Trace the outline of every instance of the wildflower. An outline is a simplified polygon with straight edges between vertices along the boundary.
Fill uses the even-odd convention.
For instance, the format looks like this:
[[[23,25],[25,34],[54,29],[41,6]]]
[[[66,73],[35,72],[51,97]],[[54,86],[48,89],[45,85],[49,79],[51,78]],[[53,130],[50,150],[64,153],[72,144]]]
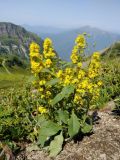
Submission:
[[[99,59],[100,57],[100,53],[98,52],[94,52],[93,55],[94,60],[95,59]]]
[[[39,89],[40,92],[43,92],[44,89],[41,87]]]
[[[45,80],[41,80],[40,82],[39,80],[39,84],[40,86],[45,85],[46,81]]]
[[[100,86],[102,85],[102,81],[98,81],[97,85]]]
[[[94,52],[92,56],[92,59],[89,66],[88,75],[89,78],[94,78],[98,76],[99,74],[100,68],[100,64],[99,60],[100,56],[99,52]]]
[[[73,53],[70,58],[71,58],[71,59],[74,64],[77,63],[78,59],[78,58],[77,54]]]
[[[31,68],[34,73],[39,73],[43,68],[43,67],[42,63],[33,61],[31,61]]]
[[[43,99],[45,98],[45,95],[43,94],[41,94],[40,98]]]
[[[36,52],[34,53],[39,53],[40,48],[39,45],[34,42],[33,41],[30,45],[30,51],[31,53]]]
[[[72,69],[70,68],[66,68],[65,71],[66,74],[68,74],[72,73]]]
[[[71,83],[74,84],[79,83],[79,80],[76,78],[74,78]]]
[[[52,58],[56,56],[56,55],[53,48],[52,42],[50,38],[46,38],[44,41],[43,47],[44,49],[43,53],[45,58]]]
[[[86,41],[84,35],[78,35],[78,36],[75,41],[75,42],[78,46],[79,47],[83,49],[84,49],[86,45]]]
[[[48,69],[52,64],[52,63],[51,59],[48,59],[45,61],[45,65]]]
[[[59,78],[63,75],[63,71],[61,70],[60,69],[57,73],[57,77]]]
[[[49,97],[51,96],[51,92],[50,91],[46,91],[46,96]]]
[[[82,70],[81,69],[78,73],[78,79],[82,79],[85,75],[85,72]]]
[[[80,61],[77,65],[78,67],[82,67],[82,63]]]
[[[64,81],[64,85],[69,85],[71,83],[72,77],[73,76],[67,75],[66,74]]]
[[[41,106],[40,105],[38,109],[39,113],[43,114],[46,113],[47,113],[47,109],[45,107]]]
[[[81,96],[79,94],[75,94],[74,99],[73,101],[75,102],[73,103],[80,104],[82,105],[83,104],[83,100]]]

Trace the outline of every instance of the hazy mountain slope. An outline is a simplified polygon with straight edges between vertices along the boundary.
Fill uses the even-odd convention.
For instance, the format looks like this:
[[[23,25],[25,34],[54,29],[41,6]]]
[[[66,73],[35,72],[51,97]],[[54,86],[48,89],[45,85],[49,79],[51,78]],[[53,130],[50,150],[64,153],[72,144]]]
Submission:
[[[48,26],[33,26],[25,24],[23,25],[21,25],[29,31],[36,32],[34,33],[40,34],[44,34],[42,35],[46,34],[44,35],[49,34],[56,34],[69,30],[67,29],[54,27]]]
[[[54,36],[54,35],[49,36],[53,39],[54,45],[57,51],[60,55],[63,58],[68,59],[71,53],[72,47],[73,49],[74,41],[77,35],[81,33],[86,32],[92,36],[86,40],[88,40],[88,42],[90,50],[86,52],[88,53],[86,54],[91,54],[92,52],[96,50],[100,50],[109,46],[116,41],[120,40],[120,35],[115,34],[103,31],[98,29],[88,27],[85,27],[78,29],[62,33]],[[93,45],[96,44],[95,46]]]
[[[15,55],[20,57],[18,58],[24,58],[28,59],[29,50],[29,46],[30,42],[34,41],[40,44],[41,46],[43,42],[42,39],[35,34],[27,31],[27,30],[20,26],[10,23],[4,22],[0,22],[0,55],[3,56],[7,55],[8,56]]]
[[[53,32],[42,32],[42,30],[41,29],[39,33],[34,27],[34,32],[38,34],[43,38],[48,37],[52,38],[54,45],[55,48],[59,55],[64,59],[69,60],[69,57],[71,53],[72,47],[73,49],[74,41],[75,39],[78,34],[85,32],[91,35],[91,36],[92,37],[88,38],[88,42],[90,50],[86,52],[88,53],[86,54],[90,54],[94,51],[97,50],[101,50],[109,46],[116,41],[120,40],[120,35],[105,31],[95,28],[93,28],[89,26],[85,26],[77,29],[70,30],[66,31],[66,30],[62,32],[60,30],[58,33],[51,31]],[[29,28],[32,32],[33,31],[31,27],[31,29]],[[93,45],[96,43],[96,46]]]
[[[120,41],[118,41],[114,43],[109,47],[102,51],[101,50],[101,54],[105,59],[106,57],[113,58],[120,58]]]

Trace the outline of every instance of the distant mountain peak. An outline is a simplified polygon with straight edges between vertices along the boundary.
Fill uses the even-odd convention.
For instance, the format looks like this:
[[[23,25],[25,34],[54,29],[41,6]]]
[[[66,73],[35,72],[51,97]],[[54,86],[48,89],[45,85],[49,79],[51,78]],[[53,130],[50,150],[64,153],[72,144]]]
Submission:
[[[107,31],[105,31],[101,29],[87,25],[85,26],[83,26],[75,28],[65,29],[60,31],[55,28],[51,30],[51,28],[47,27],[41,29],[41,27],[40,26],[36,28],[35,26],[28,29],[28,30],[33,32],[37,34],[43,38],[50,37],[53,41],[53,42],[55,49],[61,58],[66,59],[64,60],[69,60],[70,55],[74,44],[74,41],[78,34],[80,34],[84,32],[88,33],[92,37],[88,38],[87,38],[90,50],[86,53],[88,55],[92,53],[92,52],[97,50],[101,50],[108,47],[109,46],[113,43],[119,40],[120,40],[120,35],[118,34]],[[93,45],[96,44],[96,46]]]

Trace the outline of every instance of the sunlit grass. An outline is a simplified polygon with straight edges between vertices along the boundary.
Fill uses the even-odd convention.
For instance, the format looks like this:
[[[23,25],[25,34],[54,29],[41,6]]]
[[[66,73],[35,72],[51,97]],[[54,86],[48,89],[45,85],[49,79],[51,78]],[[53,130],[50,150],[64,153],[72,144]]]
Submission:
[[[10,69],[10,71],[9,69],[10,73],[8,73],[4,70],[5,69],[1,67],[0,70],[0,89],[6,89],[10,87],[19,87],[21,86],[29,80],[30,76],[30,72],[27,70],[19,68]]]

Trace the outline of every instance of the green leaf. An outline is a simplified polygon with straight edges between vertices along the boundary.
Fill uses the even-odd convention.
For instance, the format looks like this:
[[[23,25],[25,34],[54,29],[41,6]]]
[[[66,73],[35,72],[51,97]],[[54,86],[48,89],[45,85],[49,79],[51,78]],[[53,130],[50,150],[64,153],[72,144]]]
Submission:
[[[46,73],[50,73],[51,71],[49,69],[45,68],[44,69],[43,68],[41,72]]]
[[[53,79],[47,82],[46,85],[46,86],[53,85],[54,85],[60,81],[58,78],[54,78],[56,79]]]
[[[74,91],[75,87],[72,85],[67,85],[69,86],[65,86],[60,93],[55,96],[51,103],[51,105],[54,105],[60,101],[64,98],[70,97],[68,96],[73,93],[74,93]]]
[[[75,136],[79,131],[80,127],[80,123],[78,118],[77,117],[73,111],[70,119],[69,118],[68,125],[68,131],[69,135],[71,138]]]
[[[46,119],[44,115],[38,115],[37,119],[35,120],[37,120],[37,124],[40,126],[41,126],[45,125],[43,124],[46,123]]]
[[[39,133],[38,142],[40,144],[43,146],[44,146],[44,144],[48,137],[49,138],[51,136],[55,135],[60,129],[61,131],[61,126],[60,126],[57,124],[51,121],[46,121],[46,123],[44,123],[40,129]]]
[[[62,131],[59,136],[58,134],[50,144],[49,151],[50,149],[50,157],[54,157],[57,156],[62,149],[63,142],[64,138],[63,139]]]
[[[90,133],[92,129],[92,125],[90,124],[84,123],[84,124],[81,130],[84,134],[89,133]]]
[[[67,97],[71,94],[75,92],[74,91],[75,87],[73,85],[70,85],[66,86],[63,88],[61,93],[65,96],[63,97]]]
[[[74,64],[72,62],[69,62],[65,63],[62,67],[63,69],[67,67],[70,67]]]
[[[40,71],[43,73],[51,73],[49,74],[54,75],[53,72],[46,68],[45,68]]]
[[[65,123],[65,124],[69,123],[67,122],[69,118],[69,113],[67,111],[59,110],[58,113],[58,117],[59,121],[61,121]]]
[[[60,92],[59,94],[57,94],[51,102],[51,103],[49,104],[54,105],[60,101],[64,98],[64,94],[63,96]]]

